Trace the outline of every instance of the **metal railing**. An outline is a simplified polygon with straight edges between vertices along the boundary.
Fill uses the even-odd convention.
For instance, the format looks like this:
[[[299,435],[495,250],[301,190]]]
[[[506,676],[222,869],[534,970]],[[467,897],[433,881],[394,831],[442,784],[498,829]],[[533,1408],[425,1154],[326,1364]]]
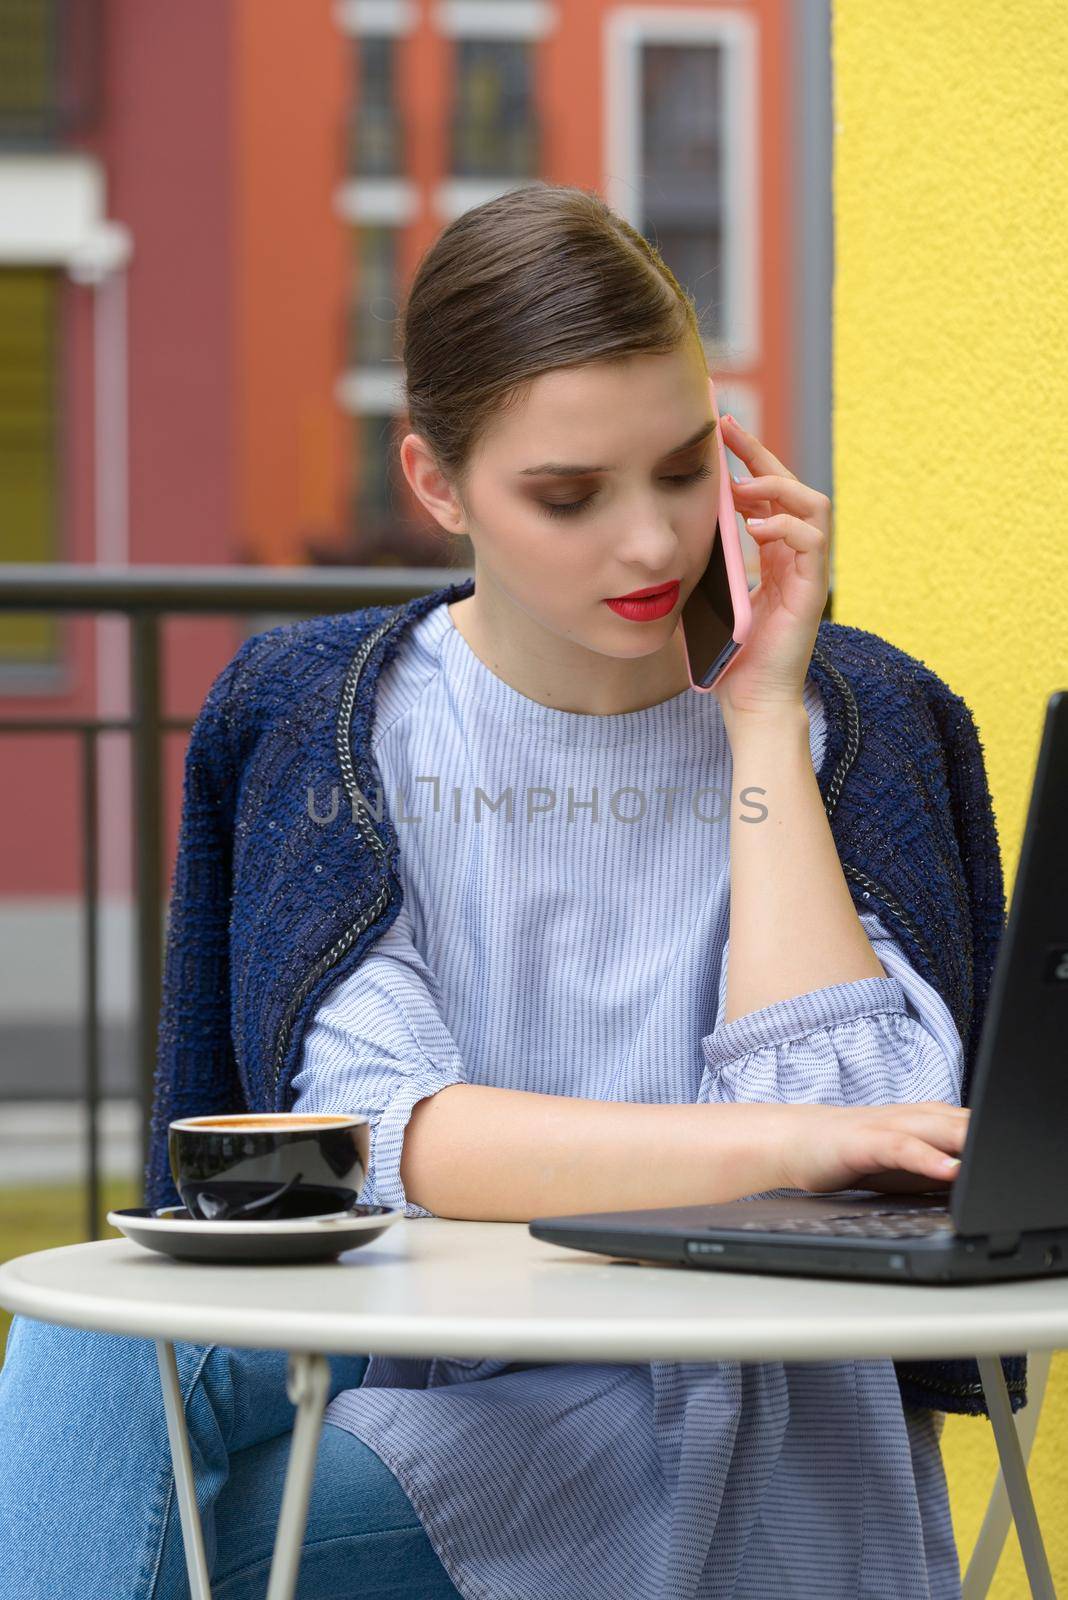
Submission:
[[[100,1099],[99,900],[97,741],[101,734],[123,732],[131,737],[135,956],[136,970],[134,1039],[143,1171],[148,1159],[164,946],[162,739],[167,733],[188,732],[193,722],[161,716],[160,623],[175,614],[272,615],[337,613],[368,605],[399,604],[470,576],[468,569],[331,567],[327,569],[149,566],[126,568],[0,563],[0,611],[115,613],[128,617],[131,714],[128,718],[54,717],[0,719],[0,734],[50,734],[76,737],[81,754],[84,1097],[87,1113],[86,1188],[86,1232],[89,1240],[103,1237],[100,1211],[99,1112]]]

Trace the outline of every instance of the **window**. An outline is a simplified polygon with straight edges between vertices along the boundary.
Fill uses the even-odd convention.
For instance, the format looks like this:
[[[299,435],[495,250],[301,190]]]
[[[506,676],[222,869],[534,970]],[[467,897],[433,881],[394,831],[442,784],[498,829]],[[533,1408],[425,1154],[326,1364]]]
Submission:
[[[352,43],[355,86],[348,123],[347,169],[351,175],[361,177],[391,177],[400,175],[406,167],[402,125],[396,107],[394,78],[396,59],[395,40],[390,36],[369,35],[355,38]]]
[[[657,248],[695,304],[702,339],[713,367],[741,369],[761,361],[760,309],[764,266],[759,247],[760,195],[758,22],[741,7],[627,7],[605,14],[605,138],[606,200]]]
[[[58,519],[59,439],[57,350],[61,281],[53,269],[0,269],[0,554],[10,562],[44,562],[58,559]],[[59,624],[55,617],[39,614],[0,613],[0,666],[34,667],[56,662],[59,652]]]
[[[390,226],[369,224],[354,228],[352,232],[354,267],[351,305],[349,319],[347,360],[349,367],[394,361],[394,323],[398,312],[396,278],[396,230]]]
[[[452,541],[411,494],[396,456],[404,419],[396,414],[366,413],[354,418],[353,441],[356,465],[350,531],[343,545],[343,558],[352,564],[371,566],[431,566],[474,564],[469,540]],[[453,558],[459,553],[464,558],[457,562]]]
[[[721,129],[723,125],[723,49],[717,44],[644,42],[641,51],[641,167],[643,206],[643,234],[656,246],[669,268],[695,299],[703,338],[724,338],[721,170]]]
[[[388,522],[393,515],[392,490],[392,459],[394,422],[392,417],[370,414],[357,419],[357,458],[358,464],[357,513],[361,531],[372,531]]]
[[[524,39],[456,39],[455,99],[452,132],[452,174],[459,177],[535,176],[540,160],[538,130],[533,101],[531,45]]]
[[[99,93],[98,0],[4,0],[0,8],[0,143],[9,148],[48,148],[85,129],[97,116]]]

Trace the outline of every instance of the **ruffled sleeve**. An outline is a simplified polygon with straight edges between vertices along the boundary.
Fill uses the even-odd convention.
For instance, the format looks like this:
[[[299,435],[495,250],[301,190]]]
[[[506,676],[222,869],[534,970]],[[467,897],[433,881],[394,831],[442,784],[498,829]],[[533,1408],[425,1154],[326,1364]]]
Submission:
[[[827,986],[768,1006],[724,1023],[729,938],[721,960],[717,1026],[700,1044],[705,1063],[698,1094],[698,1102],[806,1102],[840,1106],[889,1104],[939,1100],[960,1105],[964,1047],[943,999],[915,970],[876,914],[860,914],[860,920],[887,975]]]
[[[300,1067],[293,1081],[293,1111],[362,1114],[370,1121],[370,1157],[360,1202],[402,1208],[407,1217],[429,1217],[435,1214],[407,1199],[401,1179],[400,1166],[404,1134],[416,1103],[446,1086],[467,1081],[459,1050],[443,1019],[440,993],[436,978],[416,948],[407,911],[403,902],[395,920],[364,956],[358,967],[327,994],[305,1036]]]

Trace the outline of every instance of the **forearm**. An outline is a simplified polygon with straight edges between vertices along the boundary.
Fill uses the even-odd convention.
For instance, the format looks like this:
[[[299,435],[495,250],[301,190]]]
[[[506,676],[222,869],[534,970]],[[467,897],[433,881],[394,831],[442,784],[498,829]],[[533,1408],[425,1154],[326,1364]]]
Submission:
[[[781,1186],[781,1150],[788,1108],[763,1105],[651,1104],[583,1099],[469,1084],[449,1085],[415,1104],[404,1137],[401,1174],[407,1198],[437,1215],[456,1219],[522,1221],[538,1216],[719,1202]]]
[[[811,760],[808,717],[803,704],[776,714],[728,725],[733,761],[733,784],[730,845],[730,933],[725,1014],[726,1022],[780,1001],[830,985],[886,975],[856,912],[844,875]],[[754,817],[754,804],[767,808],[767,816]]]

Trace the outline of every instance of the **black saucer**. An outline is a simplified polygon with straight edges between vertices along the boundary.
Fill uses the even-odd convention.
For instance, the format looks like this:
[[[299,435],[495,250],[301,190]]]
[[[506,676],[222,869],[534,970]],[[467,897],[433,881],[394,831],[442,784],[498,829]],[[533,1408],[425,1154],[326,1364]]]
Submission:
[[[108,1211],[106,1221],[134,1242],[178,1260],[261,1264],[328,1260],[372,1241],[405,1214],[397,1208],[356,1203],[344,1209],[314,1217],[280,1220],[203,1221],[192,1217],[184,1205],[158,1208],[128,1207]]]

